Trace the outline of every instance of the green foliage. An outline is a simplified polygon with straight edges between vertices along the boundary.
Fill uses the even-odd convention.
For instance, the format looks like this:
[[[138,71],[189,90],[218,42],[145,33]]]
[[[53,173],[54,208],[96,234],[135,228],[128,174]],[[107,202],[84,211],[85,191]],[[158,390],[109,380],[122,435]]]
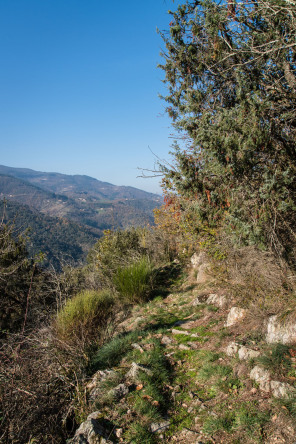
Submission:
[[[141,259],[125,267],[119,267],[116,271],[113,277],[113,283],[121,298],[128,303],[138,303],[147,300],[153,287],[154,274],[155,275],[153,266],[147,257],[142,257]]]
[[[149,426],[147,425],[142,425],[139,423],[135,423],[131,424],[127,433],[126,432],[126,437],[130,443],[137,444],[139,443],[156,444],[158,441],[157,437],[149,430]]]
[[[249,402],[241,405],[238,409],[235,416],[235,428],[241,431],[245,431],[249,436],[255,438],[259,438],[260,443],[262,436],[262,430],[265,424],[269,421],[270,417],[269,412],[265,411],[260,411],[254,403]]]
[[[85,290],[67,301],[65,305],[58,314],[56,320],[56,328],[58,337],[71,343],[80,342],[87,345],[92,341],[98,341],[114,315],[115,298],[109,291],[104,290],[99,292],[89,290]]]
[[[146,252],[143,242],[142,232],[138,229],[133,228],[128,230],[118,230],[116,231],[106,230],[103,237],[99,240],[89,254],[88,258],[88,262],[94,264],[104,283],[111,285],[110,284],[114,275],[119,267],[125,266],[141,258]]]
[[[216,416],[207,418],[204,423],[203,430],[205,433],[212,434],[223,430],[228,433],[233,433],[237,432],[246,434],[252,438],[256,442],[263,442],[263,431],[265,424],[270,420],[270,415],[268,412],[259,410],[255,402],[247,402],[239,406],[238,405],[234,411],[225,412],[219,412]]]
[[[282,406],[283,406],[287,413],[289,413],[296,421],[296,397],[295,395],[291,395],[289,398],[285,398],[277,400],[277,404],[278,403]]]
[[[224,414],[224,415],[216,417],[211,417],[206,420],[203,427],[203,432],[211,434],[223,430],[227,432],[231,432],[235,419],[235,414],[232,412],[228,412]]]
[[[274,373],[282,376],[288,373],[292,368],[292,363],[290,351],[295,353],[295,348],[279,343],[273,345],[267,350],[265,354],[257,358],[257,361],[265,367]]]
[[[161,33],[166,47],[162,66],[169,94],[164,98],[168,104],[167,110],[177,131],[185,141],[183,146],[175,143],[171,165],[161,165],[164,176],[163,185],[166,191],[177,195],[180,203],[180,221],[189,218],[192,232],[201,232],[222,227],[230,232],[235,242],[258,245],[263,248],[269,246],[292,261],[296,259],[295,224],[296,194],[296,178],[295,147],[296,129],[295,111],[296,105],[295,28],[296,8],[294,3],[279,2],[275,0],[249,2],[238,6],[233,2],[206,0],[199,2],[187,0],[171,13],[170,33]]]

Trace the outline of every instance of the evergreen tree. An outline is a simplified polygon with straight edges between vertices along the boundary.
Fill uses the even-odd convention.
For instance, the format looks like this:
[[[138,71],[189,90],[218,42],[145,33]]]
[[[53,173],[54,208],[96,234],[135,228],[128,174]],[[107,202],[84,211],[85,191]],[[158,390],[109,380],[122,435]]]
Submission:
[[[178,194],[185,207],[190,207],[198,229],[201,225],[209,227],[228,226],[240,241],[270,246],[280,254],[285,254],[295,260],[295,228],[296,118],[296,3],[291,0],[251,0],[240,3],[207,0],[203,1],[185,1],[172,15],[169,32],[161,33],[167,49],[163,53],[164,63],[160,66],[165,72],[165,82],[168,88],[167,109],[182,142],[174,145],[174,166],[163,165],[165,189]]]

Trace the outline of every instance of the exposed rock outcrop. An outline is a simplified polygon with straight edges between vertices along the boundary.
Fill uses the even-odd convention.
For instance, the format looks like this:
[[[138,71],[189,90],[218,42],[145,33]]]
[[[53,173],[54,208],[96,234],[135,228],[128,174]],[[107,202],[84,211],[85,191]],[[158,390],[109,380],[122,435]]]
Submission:
[[[100,423],[99,418],[101,417],[101,413],[98,411],[92,413],[88,416],[86,421],[83,422],[77,430],[74,437],[66,442],[69,444],[111,444],[115,442],[114,440],[110,439],[110,431],[108,430]]]
[[[228,327],[230,327],[234,325],[240,321],[246,316],[247,312],[247,310],[239,307],[232,307],[228,315],[225,326]]]
[[[278,316],[273,316],[269,318],[267,326],[267,332],[266,341],[269,343],[276,343],[289,344],[296,343],[296,322],[291,320],[285,321],[281,321]]]

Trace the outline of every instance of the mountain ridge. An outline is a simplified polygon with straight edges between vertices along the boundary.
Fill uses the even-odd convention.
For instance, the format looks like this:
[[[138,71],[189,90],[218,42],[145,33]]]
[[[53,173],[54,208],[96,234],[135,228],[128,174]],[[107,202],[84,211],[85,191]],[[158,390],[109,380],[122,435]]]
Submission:
[[[47,190],[57,193],[57,189],[61,191],[72,194],[69,190],[61,188],[66,185],[74,187],[76,185],[76,191],[72,189],[72,193],[86,193],[86,187],[92,196],[95,192],[100,193],[102,189],[107,189],[108,193],[102,193],[102,197],[112,200],[123,198],[145,198],[154,200],[160,200],[162,196],[129,186],[121,186],[102,181],[87,175],[70,175],[54,172],[43,172],[25,168],[17,168],[0,165],[0,174],[8,175],[22,179]],[[50,179],[54,179],[55,183],[49,182]],[[89,188],[91,183],[94,188]],[[112,195],[109,194],[112,190]]]
[[[99,181],[88,176],[76,175],[72,176],[59,173],[45,173],[29,169],[13,168],[0,165],[0,199],[9,201],[9,213],[21,220],[33,225],[34,229],[31,238],[30,252],[36,254],[36,246],[40,246],[59,267],[59,260],[55,257],[58,250],[57,245],[64,252],[73,250],[76,262],[85,257],[85,241],[88,249],[100,237],[106,229],[122,229],[140,226],[150,225],[154,224],[153,209],[161,205],[161,197],[132,187],[122,187]],[[66,220],[70,223],[68,231],[61,220]],[[65,243],[60,235],[60,230],[64,233]],[[78,239],[77,243],[73,233],[77,233]],[[44,226],[48,226],[48,233],[46,233]],[[74,242],[71,247],[71,238]],[[52,218],[49,222],[48,217]]]

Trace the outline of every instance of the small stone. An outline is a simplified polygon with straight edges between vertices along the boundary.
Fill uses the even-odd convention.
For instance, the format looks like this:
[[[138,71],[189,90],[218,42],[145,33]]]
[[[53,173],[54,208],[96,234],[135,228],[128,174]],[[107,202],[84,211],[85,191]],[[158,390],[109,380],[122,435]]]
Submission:
[[[115,371],[111,370],[98,370],[94,375],[91,380],[86,386],[86,388],[90,391],[94,389],[100,382],[106,379],[111,376],[113,376],[116,374]]]
[[[100,444],[98,443],[112,444],[112,441],[108,439],[110,435],[110,431],[101,424],[99,420],[102,416],[100,412],[97,411],[90,414],[87,418],[87,420],[82,423],[76,432],[74,437],[68,441],[68,444]]]
[[[153,374],[151,370],[144,366],[133,362],[130,369],[126,374],[125,377],[134,381],[135,382],[140,382],[139,379],[139,374],[141,371],[149,375],[150,377]]]
[[[172,343],[173,341],[173,339],[168,336],[164,335],[163,337],[162,335],[161,342],[164,345],[168,345]]]
[[[190,350],[190,347],[187,346],[183,344],[180,344],[179,347],[180,350]]]
[[[122,428],[118,428],[115,430],[115,434],[117,438],[121,438],[122,434],[123,434],[123,430]]]
[[[120,384],[114,388],[111,391],[110,389],[110,394],[116,399],[120,399],[125,396],[129,393],[129,391],[128,387],[124,384]]]
[[[232,307],[228,315],[227,320],[225,325],[226,327],[230,327],[234,325],[244,318],[246,316],[247,312],[247,310],[239,307]]]
[[[247,360],[257,358],[260,354],[260,352],[248,348],[244,346],[241,346],[238,352],[238,356],[240,360]]]
[[[180,334],[187,335],[187,336],[191,334],[187,331],[181,330],[173,329],[171,330],[172,334]]]
[[[226,354],[231,357],[232,356],[233,356],[238,352],[239,346],[237,343],[233,342],[232,342],[230,343],[229,343],[226,349]]]
[[[253,387],[250,391],[251,394],[254,395],[257,393],[257,388]]]
[[[187,411],[188,413],[192,413],[194,411],[193,407],[189,407]]]
[[[199,344],[197,342],[193,342],[189,341],[188,340],[187,345],[191,347],[191,349],[195,349],[196,350],[200,348]]]
[[[160,433],[169,428],[170,424],[170,422],[168,421],[164,421],[162,422],[156,423],[152,423],[150,426],[150,431],[153,433]]]
[[[225,297],[221,295],[220,296],[216,294],[210,294],[206,302],[207,304],[211,304],[219,307],[222,308],[226,305],[226,301],[227,302]]]
[[[257,365],[251,370],[250,374],[250,378],[254,380],[258,383],[261,390],[268,392],[270,391],[270,372],[261,367]]]
[[[143,347],[145,350],[151,350],[155,348],[155,344],[151,343],[146,343],[148,344],[144,344]]]
[[[295,393],[296,391],[294,387],[286,383],[281,382],[277,381],[271,381],[270,384],[272,393],[275,398],[279,398],[288,397],[294,392]]]
[[[142,353],[144,353],[144,351],[142,347],[138,344],[137,343],[133,343],[132,345],[131,343],[131,347],[138,350]]]

